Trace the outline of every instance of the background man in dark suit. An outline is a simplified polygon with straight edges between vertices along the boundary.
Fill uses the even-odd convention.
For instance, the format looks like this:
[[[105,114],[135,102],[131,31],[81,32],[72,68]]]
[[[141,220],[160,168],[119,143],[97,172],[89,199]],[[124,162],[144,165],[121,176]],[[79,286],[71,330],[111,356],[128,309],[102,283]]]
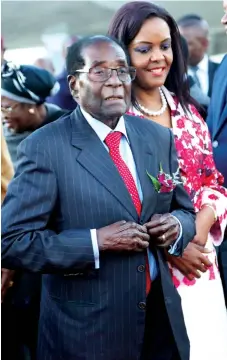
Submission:
[[[207,119],[207,123],[211,134],[212,140],[213,149],[214,157],[218,170],[223,174],[224,178],[224,186],[227,187],[227,54],[220,65],[215,77],[214,82],[213,92],[210,105]],[[218,248],[219,256],[219,262],[223,283],[224,293],[225,291],[226,305],[227,303],[227,233],[225,239],[222,245]],[[227,0],[224,0],[223,3],[224,11],[225,13],[221,21],[225,27],[227,34]]]
[[[57,75],[56,79],[59,83],[60,87],[59,91],[55,94],[47,98],[47,102],[58,106],[63,109],[70,110],[75,110],[77,103],[73,98],[70,92],[67,79],[67,72],[64,64],[64,67],[61,72]],[[77,36],[71,36],[73,37],[69,37],[63,45],[63,49],[62,54],[64,59],[66,58],[67,52],[68,47],[78,40],[80,38]]]
[[[207,22],[199,16],[194,14],[190,14],[185,16],[178,20],[178,25],[181,33],[187,41],[189,50],[189,67],[188,72],[194,79],[205,95],[211,96],[212,90],[212,86],[215,72],[218,68],[218,64],[210,60],[207,54],[207,52],[209,45],[209,26]]]
[[[183,185],[175,180],[175,186],[160,187],[166,192],[158,192],[147,172],[154,177],[158,175],[161,163],[165,173],[172,174],[177,173],[178,164],[171,131],[151,121],[124,115],[130,105],[131,82],[135,76],[135,69],[129,67],[124,50],[114,41],[101,35],[82,39],[70,47],[67,58],[68,80],[73,96],[77,98],[80,105],[73,113],[36,131],[20,145],[17,173],[9,188],[2,210],[2,266],[16,269],[26,269],[43,275],[38,354],[38,360],[126,360],[162,360],[189,360],[189,343],[184,323],[180,298],[172,282],[163,249],[178,257],[195,234],[194,210]]]

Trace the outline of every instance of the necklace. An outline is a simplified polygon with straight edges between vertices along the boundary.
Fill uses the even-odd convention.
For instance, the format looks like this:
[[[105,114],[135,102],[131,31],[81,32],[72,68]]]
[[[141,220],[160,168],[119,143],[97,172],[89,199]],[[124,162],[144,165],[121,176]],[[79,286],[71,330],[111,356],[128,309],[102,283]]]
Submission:
[[[162,115],[165,111],[167,107],[167,102],[164,94],[161,88],[159,88],[159,90],[161,98],[162,106],[160,110],[156,111],[154,111],[150,110],[143,106],[137,101],[136,102],[137,105],[140,111],[150,116],[157,116]]]

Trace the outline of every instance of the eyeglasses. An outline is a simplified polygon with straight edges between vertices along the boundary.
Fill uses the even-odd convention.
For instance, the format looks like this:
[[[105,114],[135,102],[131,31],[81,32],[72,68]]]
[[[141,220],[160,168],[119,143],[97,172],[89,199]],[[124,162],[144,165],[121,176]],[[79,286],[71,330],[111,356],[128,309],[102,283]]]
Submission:
[[[136,69],[133,67],[128,67],[110,68],[96,67],[92,67],[94,68],[90,68],[88,71],[82,70],[77,70],[74,72],[79,73],[87,73],[90,80],[94,82],[103,82],[107,81],[112,75],[112,72],[115,71],[117,72],[117,75],[120,81],[125,82],[130,82],[134,80],[136,76]]]
[[[8,107],[1,106],[1,112],[7,114],[8,114],[12,113],[16,111],[20,105],[21,104],[15,104],[12,106],[6,106]]]

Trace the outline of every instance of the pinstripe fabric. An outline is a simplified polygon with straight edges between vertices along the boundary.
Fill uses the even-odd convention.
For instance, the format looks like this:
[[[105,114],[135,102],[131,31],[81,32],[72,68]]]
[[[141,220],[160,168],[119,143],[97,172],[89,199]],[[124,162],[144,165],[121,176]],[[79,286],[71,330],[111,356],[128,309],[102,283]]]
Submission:
[[[70,115],[36,131],[21,144],[19,151],[19,163],[16,175],[9,187],[2,211],[2,266],[29,270],[43,273],[43,279],[38,354],[38,360],[139,360],[143,343],[145,320],[145,310],[141,308],[140,302],[145,302],[145,274],[139,271],[139,265],[144,265],[144,253],[100,253],[100,270],[95,270],[95,264],[90,233],[90,229],[102,227],[120,220],[133,221],[144,223],[155,213],[163,213],[175,210],[174,215],[180,219],[184,233],[181,243],[182,250],[194,235],[194,211],[187,195],[181,185],[172,193],[157,194],[146,174],[146,170],[156,177],[161,162],[166,172],[175,171],[177,166],[176,156],[170,131],[154,123],[134,117],[125,116],[127,133],[129,137],[143,192],[142,212],[139,219],[128,192],[108,153],[104,148],[97,136],[83,117],[79,108]],[[158,259],[166,307],[179,352],[183,360],[188,360],[188,339],[184,325],[179,296],[173,286],[162,252],[154,250],[154,254]],[[157,336],[160,344],[160,333],[151,337],[154,345]],[[160,355],[152,354],[152,360],[161,359]],[[156,351],[161,354],[164,343]]]

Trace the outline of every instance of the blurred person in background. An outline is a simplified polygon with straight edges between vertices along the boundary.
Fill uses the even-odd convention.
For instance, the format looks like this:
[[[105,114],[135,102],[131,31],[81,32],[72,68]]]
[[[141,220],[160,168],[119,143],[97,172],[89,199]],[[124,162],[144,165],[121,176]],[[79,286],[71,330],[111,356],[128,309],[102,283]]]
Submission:
[[[6,49],[5,50],[4,40],[2,36],[1,39],[1,67],[2,69],[6,61],[4,58],[5,51]]]
[[[48,58],[40,58],[36,59],[36,60],[33,65],[39,68],[40,68],[44,69],[48,71],[53,75],[55,75],[55,70],[52,60]]]
[[[47,96],[57,91],[59,87],[59,85],[53,75],[47,71],[33,66],[23,65],[17,67],[10,63],[6,63],[1,75],[1,107],[2,119],[4,130],[4,134],[14,166],[16,166],[17,158],[17,148],[21,141],[34,131],[42,126],[55,120],[67,112],[55,105],[46,103]]]
[[[195,14],[190,14],[184,16],[178,20],[178,24],[181,34],[183,35],[187,42],[189,50],[189,65],[188,72],[194,79],[197,84],[201,89],[205,95],[211,96],[212,88],[213,81],[215,72],[218,68],[218,64],[210,60],[207,53],[209,46],[209,26],[206,20]]]
[[[207,109],[209,105],[210,99],[207,95],[203,93],[201,89],[196,82],[192,76],[188,74],[187,77],[187,79],[190,91],[190,95],[199,103],[204,110],[204,111],[201,112],[202,117],[205,118],[207,114]],[[181,35],[181,42],[183,55],[186,63],[186,66],[188,66],[188,61],[189,55],[187,42],[185,38]]]
[[[115,37],[127,47],[131,61],[130,65],[136,67],[136,77],[132,85],[132,105],[129,114],[149,119],[172,130],[177,151],[181,177],[185,188],[189,194],[196,211],[196,236],[192,238],[181,257],[176,257],[166,254],[172,276],[173,282],[180,296],[186,327],[190,342],[190,360],[209,359],[227,360],[227,316],[221,279],[216,263],[217,258],[214,245],[220,245],[223,240],[227,219],[227,191],[223,186],[223,176],[216,170],[212,154],[212,148],[208,129],[206,124],[197,111],[198,104],[190,96],[188,87],[185,81],[187,71],[181,48],[181,37],[176,22],[166,10],[150,2],[136,1],[123,5],[114,16],[109,27],[108,35]]]
[[[2,124],[0,124],[1,130],[1,202],[2,202],[5,196],[7,189],[8,184],[12,177],[14,172],[13,167],[12,161],[11,160],[6,142],[4,136],[3,131]]]
[[[13,166],[6,143],[3,132],[2,124],[0,124],[1,130],[1,203],[2,203],[5,197],[7,191],[8,185],[13,176],[14,172]],[[1,274],[1,301],[3,302],[5,294],[10,286],[11,279],[14,272],[7,269],[2,269]]]
[[[56,78],[60,86],[60,88],[58,92],[54,95],[47,98],[47,102],[50,103],[55,104],[63,109],[70,110],[74,110],[77,106],[77,102],[73,98],[70,92],[68,83],[67,78],[67,74],[66,67],[65,65],[62,71]],[[70,46],[77,41],[78,41],[79,37],[77,36],[71,36],[73,37],[69,37],[63,45],[62,54],[63,54],[63,58],[66,59],[67,51],[68,47]]]
[[[5,197],[7,191],[8,185],[13,176],[14,172],[13,165],[11,160],[6,142],[4,136],[3,131],[2,124],[0,124],[1,130],[1,203],[2,203]],[[10,284],[13,273],[13,272],[7,269],[2,269],[1,276],[2,274],[1,283],[1,300],[3,303],[4,297]]]
[[[218,170],[221,171],[224,176],[224,186],[227,187],[227,55],[225,55],[218,69],[214,79],[213,91],[209,108],[208,112],[207,123],[211,134],[213,149],[214,157]],[[224,242],[218,249],[218,255],[219,265],[223,282],[224,294],[225,292],[226,306],[227,304],[227,232],[226,230]],[[223,3],[224,15],[221,21],[225,28],[227,35],[227,0],[224,0]]]
[[[8,341],[12,341],[13,337],[14,329],[8,327],[9,321],[8,312],[6,308],[7,306],[4,302],[5,297],[8,291],[13,284],[12,279],[13,281],[14,271],[7,269],[1,268],[1,300],[2,304],[1,309],[1,356],[2,360],[10,359],[8,356],[9,353],[8,348]],[[14,173],[12,161],[11,161],[6,142],[4,136],[3,131],[2,124],[0,124],[1,130],[1,204],[5,197],[9,182],[12,178]],[[16,355],[11,358],[17,360],[17,352],[9,355]],[[9,329],[9,333],[7,330]]]

